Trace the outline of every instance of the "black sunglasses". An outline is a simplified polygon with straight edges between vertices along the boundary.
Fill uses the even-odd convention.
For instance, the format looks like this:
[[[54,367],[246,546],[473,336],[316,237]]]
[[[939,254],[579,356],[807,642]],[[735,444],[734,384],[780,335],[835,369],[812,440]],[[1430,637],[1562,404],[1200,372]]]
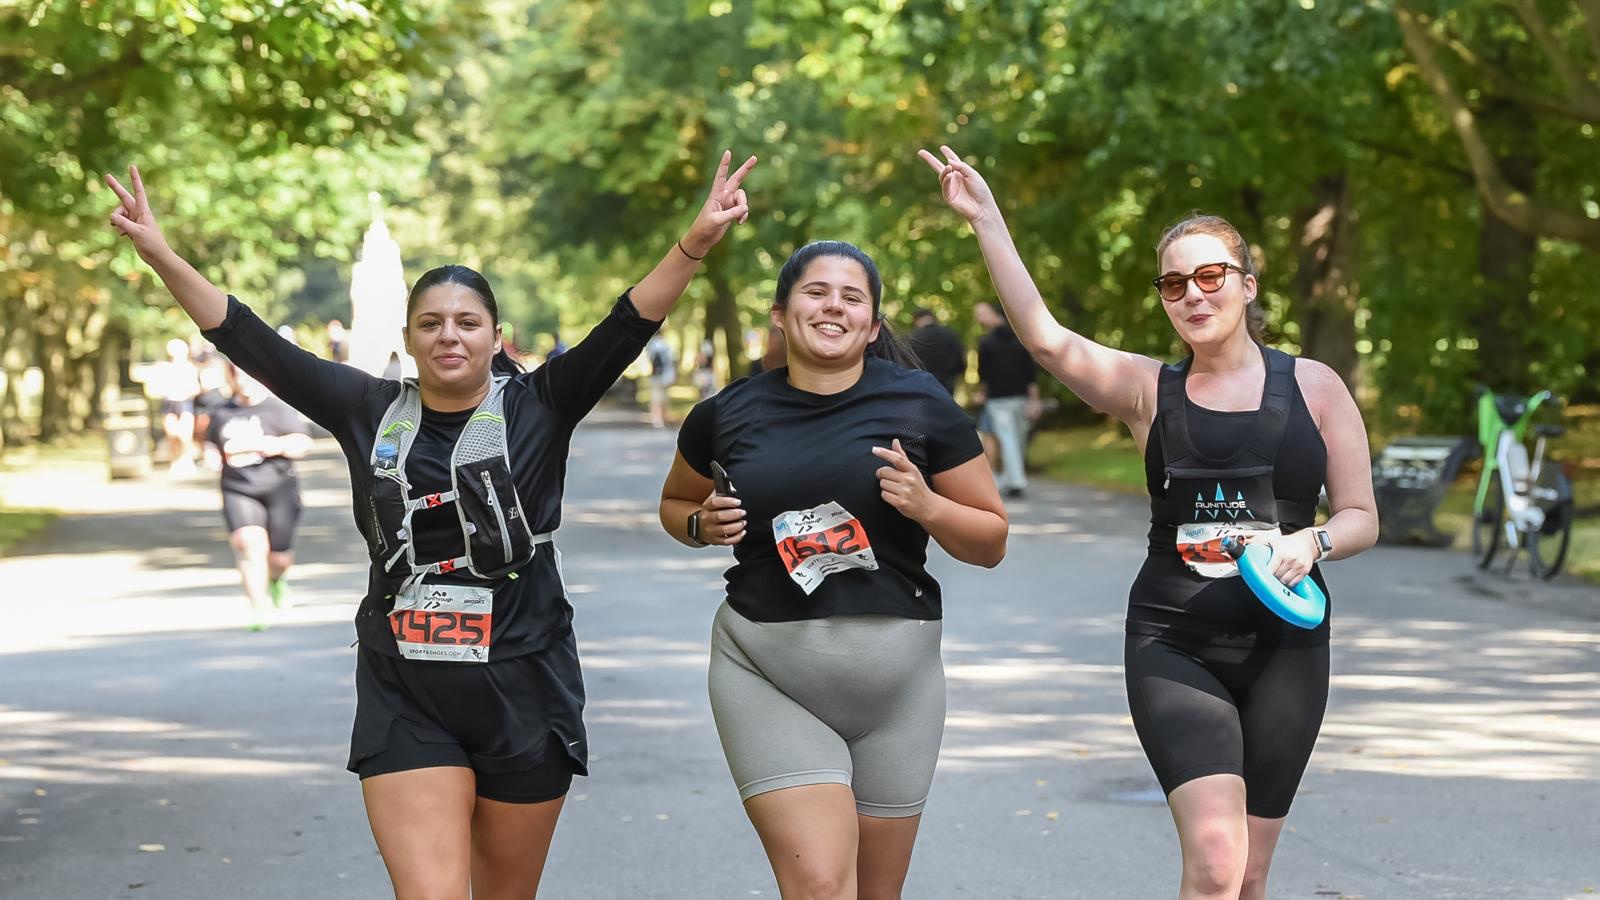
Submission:
[[[1185,296],[1187,282],[1193,280],[1204,293],[1213,293],[1220,289],[1224,284],[1228,270],[1232,269],[1243,274],[1249,274],[1248,270],[1229,262],[1220,262],[1198,266],[1190,275],[1169,274],[1158,277],[1151,281],[1164,301],[1173,302],[1180,300]]]

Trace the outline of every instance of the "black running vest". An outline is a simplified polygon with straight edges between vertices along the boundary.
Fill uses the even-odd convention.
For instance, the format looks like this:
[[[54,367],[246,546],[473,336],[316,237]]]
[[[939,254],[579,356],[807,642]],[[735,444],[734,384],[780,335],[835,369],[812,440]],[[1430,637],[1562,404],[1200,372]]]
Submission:
[[[1262,346],[1266,374],[1259,410],[1242,413],[1215,413],[1188,403],[1184,384],[1193,360],[1188,359],[1162,367],[1158,381],[1158,403],[1145,458],[1151,509],[1148,556],[1131,590],[1127,624],[1129,633],[1178,635],[1217,643],[1250,644],[1264,637],[1287,644],[1327,641],[1327,623],[1309,632],[1293,628],[1266,609],[1236,574],[1232,560],[1221,548],[1221,536],[1253,531],[1290,533],[1313,525],[1326,469],[1326,449],[1294,378],[1294,357]],[[1237,442],[1218,455],[1215,438],[1237,435]],[[1326,591],[1320,570],[1314,566],[1311,577]],[[1212,440],[1195,440],[1190,428],[1207,429],[1196,433]]]

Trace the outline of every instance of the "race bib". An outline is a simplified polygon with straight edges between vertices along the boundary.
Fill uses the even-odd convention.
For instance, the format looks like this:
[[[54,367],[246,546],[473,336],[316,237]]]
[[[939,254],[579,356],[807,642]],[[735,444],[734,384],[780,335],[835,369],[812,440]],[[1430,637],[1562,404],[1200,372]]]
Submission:
[[[1190,569],[1203,577],[1214,578],[1232,577],[1238,574],[1237,562],[1222,548],[1224,538],[1235,537],[1247,543],[1281,535],[1281,530],[1276,526],[1254,521],[1229,521],[1186,524],[1178,527],[1176,542],[1178,552]]]
[[[264,457],[258,452],[228,452],[228,443],[234,439],[241,439],[246,441],[258,440],[265,435],[258,416],[237,417],[228,421],[221,427],[219,436],[222,440],[222,448],[229,466],[236,468],[243,468],[258,465],[264,461]]]
[[[836,502],[830,502],[808,510],[784,512],[773,519],[773,531],[778,553],[790,577],[809,596],[828,575],[848,569],[877,570],[878,566],[866,532],[860,521]]]
[[[492,629],[493,592],[488,588],[458,585],[420,584],[410,585],[397,596],[390,617],[392,629],[402,656],[409,659],[482,663],[488,662]]]

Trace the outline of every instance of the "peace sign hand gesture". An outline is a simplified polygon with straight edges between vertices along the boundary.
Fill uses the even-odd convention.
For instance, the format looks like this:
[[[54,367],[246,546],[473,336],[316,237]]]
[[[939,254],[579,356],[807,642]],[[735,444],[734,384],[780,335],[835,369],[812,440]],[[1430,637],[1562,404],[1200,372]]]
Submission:
[[[734,222],[744,223],[749,213],[748,198],[741,186],[744,179],[757,163],[757,157],[751,156],[730,176],[728,172],[731,161],[731,151],[725,151],[721,158],[711,189],[702,207],[681,242],[686,253],[696,257],[703,257],[723,236]]]
[[[167,244],[148,203],[145,187],[137,167],[131,164],[129,171],[133,192],[129,192],[116,178],[108,173],[104,175],[105,182],[120,200],[120,205],[111,215],[109,223],[119,234],[130,239],[141,258],[149,262],[167,248]]]
[[[918,151],[919,156],[939,175],[943,197],[947,204],[975,226],[991,216],[998,217],[998,211],[992,194],[984,180],[974,168],[965,162],[948,145],[941,145],[943,160],[924,149]]]

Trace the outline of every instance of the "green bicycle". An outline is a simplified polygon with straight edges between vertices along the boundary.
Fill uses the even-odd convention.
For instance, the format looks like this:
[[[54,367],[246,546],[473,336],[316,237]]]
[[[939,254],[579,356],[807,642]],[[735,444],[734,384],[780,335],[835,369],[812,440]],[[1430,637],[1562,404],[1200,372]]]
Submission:
[[[1503,570],[1509,575],[1520,551],[1527,549],[1531,574],[1541,579],[1553,578],[1562,568],[1569,548],[1576,506],[1570,474],[1564,464],[1545,457],[1546,440],[1565,434],[1565,427],[1544,424],[1534,425],[1535,447],[1531,460],[1524,443],[1534,413],[1553,399],[1550,391],[1541,391],[1529,397],[1493,393],[1481,385],[1478,389],[1478,436],[1485,459],[1475,500],[1471,543],[1478,567],[1488,569],[1503,545],[1510,550]]]

